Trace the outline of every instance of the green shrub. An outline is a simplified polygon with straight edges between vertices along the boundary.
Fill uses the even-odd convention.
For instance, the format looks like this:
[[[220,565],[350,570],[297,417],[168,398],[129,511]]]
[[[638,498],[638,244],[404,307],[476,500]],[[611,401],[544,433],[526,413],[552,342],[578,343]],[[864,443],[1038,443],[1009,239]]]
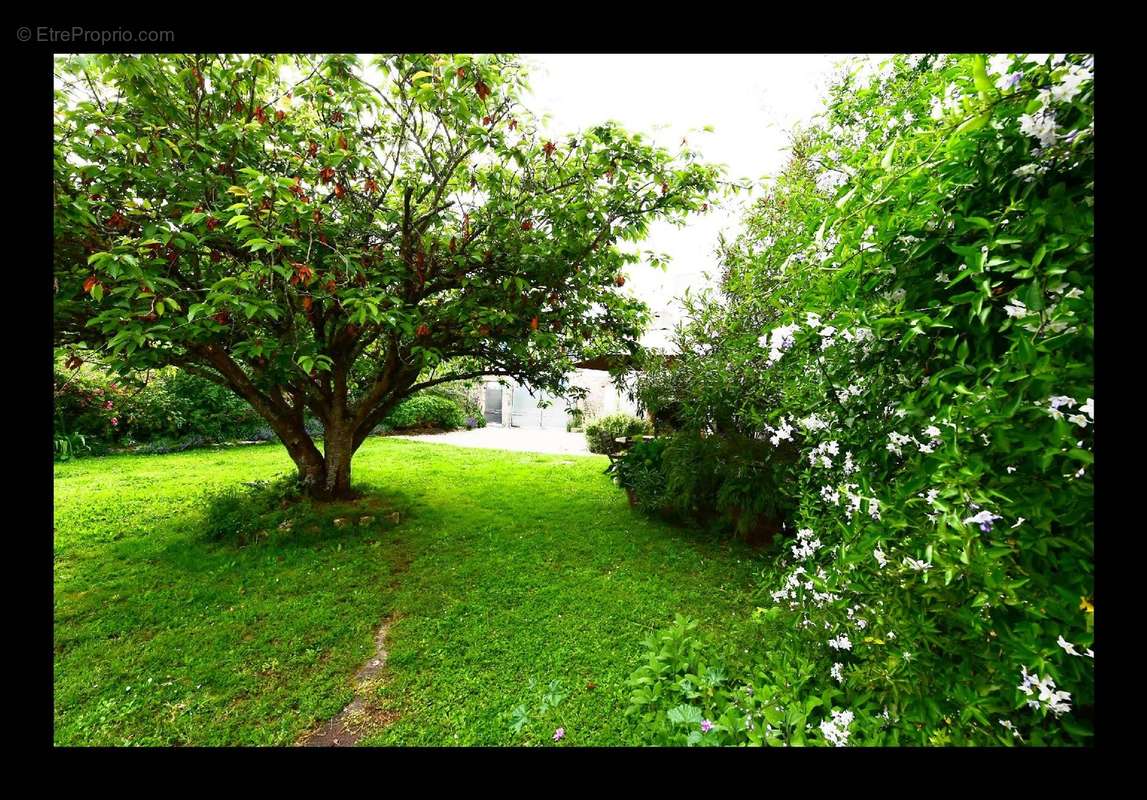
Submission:
[[[650,513],[667,511],[666,478],[662,462],[666,444],[664,439],[638,440],[619,458],[611,465],[610,471],[616,475],[618,485],[632,493],[639,508]]]
[[[624,413],[619,413],[594,419],[585,426],[585,435],[590,453],[609,454],[619,452],[623,447],[614,440],[620,437],[632,437],[653,434],[652,426],[644,419]]]
[[[387,430],[403,430],[417,428],[438,428],[447,430],[464,427],[466,419],[463,410],[454,399],[432,394],[419,394],[406,399],[398,404],[380,426]]]

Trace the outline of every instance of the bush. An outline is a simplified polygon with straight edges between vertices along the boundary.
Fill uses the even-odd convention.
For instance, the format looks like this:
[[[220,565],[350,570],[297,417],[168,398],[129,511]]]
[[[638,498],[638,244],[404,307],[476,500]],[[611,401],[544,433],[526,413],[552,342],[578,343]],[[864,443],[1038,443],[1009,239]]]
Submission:
[[[791,162],[745,216],[743,233],[723,250],[722,297],[696,299],[678,336],[679,357],[651,377],[650,386],[670,386],[673,424],[700,437],[769,443],[780,456],[772,462],[741,459],[746,479],[716,503],[743,503],[757,483],[789,501],[797,537],[764,571],[762,616],[780,624],[769,649],[723,667],[793,689],[776,695],[786,723],[808,716],[812,742],[946,745],[1083,744],[1093,736],[1093,303],[1094,155],[1091,59],[1084,56],[991,57],[992,74],[983,56],[897,56],[877,75],[844,72],[831,87],[824,125],[794,134]],[[716,484],[706,466],[725,458],[719,449],[688,459],[667,486],[669,497],[712,499]],[[728,743],[797,743],[738,727],[743,698],[715,689],[705,713],[734,721],[722,735]]]
[[[399,403],[380,426],[385,430],[403,430],[417,428],[435,428],[451,430],[464,426],[466,419],[464,412],[455,400],[438,395],[428,394],[418,394]]]
[[[667,441],[660,439],[636,441],[624,454],[611,465],[610,471],[616,475],[618,485],[630,492],[637,506],[648,513],[667,511],[666,477],[663,465],[663,456]]]
[[[737,436],[703,436],[685,431],[650,441],[638,441],[611,466],[620,486],[632,492],[640,509],[664,515],[668,513],[680,519],[700,523],[714,523],[757,544],[767,543],[778,532],[795,505],[783,486],[795,457],[794,448],[775,448],[759,440]]]
[[[138,443],[155,445],[151,452],[163,452],[165,447],[177,449],[251,437],[263,424],[256,412],[244,401],[222,386],[174,369],[155,371],[148,376],[124,378],[112,375],[94,367],[84,366],[77,370],[57,369],[55,373],[56,439],[72,441],[72,446],[56,451],[71,456],[84,449],[97,454],[115,446],[128,446]],[[74,447],[81,442],[86,443],[82,449]]]
[[[611,454],[619,452],[624,447],[615,441],[618,437],[632,437],[653,434],[652,426],[644,419],[623,413],[619,413],[598,418],[585,425],[585,435],[590,453]]]

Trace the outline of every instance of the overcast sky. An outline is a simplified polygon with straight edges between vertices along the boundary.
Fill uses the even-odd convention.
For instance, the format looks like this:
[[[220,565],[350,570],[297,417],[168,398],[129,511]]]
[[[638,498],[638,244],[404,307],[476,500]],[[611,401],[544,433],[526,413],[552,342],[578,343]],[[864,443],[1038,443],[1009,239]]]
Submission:
[[[531,71],[532,96],[526,103],[537,115],[549,114],[548,130],[556,134],[578,130],[606,120],[616,120],[631,132],[642,131],[675,153],[684,135],[706,161],[726,164],[728,178],[756,178],[777,173],[787,157],[787,133],[796,122],[807,122],[822,109],[821,99],[834,63],[847,57],[838,55],[605,55],[526,55]],[[657,223],[640,249],[667,253],[673,258],[666,272],[644,265],[632,265],[627,285],[659,314],[652,327],[669,329],[679,316],[676,300],[686,288],[704,285],[706,271],[716,273],[715,247],[720,230],[733,231],[738,217],[734,206],[694,218],[687,227],[679,229],[668,223]],[[664,344],[668,330],[652,330],[644,342],[648,345]],[[706,124],[715,127],[712,133],[699,132]]]

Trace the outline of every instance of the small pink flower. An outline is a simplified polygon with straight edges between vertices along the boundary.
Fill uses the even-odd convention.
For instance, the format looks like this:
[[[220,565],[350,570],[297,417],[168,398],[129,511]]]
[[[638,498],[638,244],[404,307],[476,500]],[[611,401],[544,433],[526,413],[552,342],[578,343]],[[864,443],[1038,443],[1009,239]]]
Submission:
[[[118,426],[118,418],[113,417],[110,421],[112,426]]]
[[[113,402],[109,400],[107,401],[106,401],[104,405],[105,409],[109,409],[113,408]]]
[[[709,720],[705,719],[701,723],[701,729],[703,733],[707,733],[713,728],[713,724]]]
[[[558,741],[564,738],[565,734],[564,727],[558,727],[553,735],[553,740]]]

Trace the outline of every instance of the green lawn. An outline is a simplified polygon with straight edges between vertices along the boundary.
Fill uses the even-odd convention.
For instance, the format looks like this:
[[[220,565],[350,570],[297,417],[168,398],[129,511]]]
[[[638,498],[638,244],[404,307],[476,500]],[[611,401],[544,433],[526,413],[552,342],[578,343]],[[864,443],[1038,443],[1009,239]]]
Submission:
[[[73,745],[205,745],[288,744],[350,702],[354,671],[373,654],[373,631],[390,616],[389,659],[375,701],[395,717],[362,744],[457,745],[550,744],[555,727],[565,727],[564,745],[621,745],[639,741],[625,711],[628,675],[641,662],[641,640],[680,612],[697,617],[729,646],[748,647],[758,634],[744,623],[755,561],[744,547],[645,519],[629,509],[624,496],[602,473],[606,458],[509,453],[374,437],[355,456],[355,483],[404,515],[400,524],[323,525],[317,533],[298,528],[246,546],[209,542],[201,533],[207,498],[221,489],[286,473],[292,466],[280,445],[255,445],[160,456],[116,456],[55,465],[55,743]],[[521,703],[535,711],[553,680],[566,698],[515,733],[511,711]]]

